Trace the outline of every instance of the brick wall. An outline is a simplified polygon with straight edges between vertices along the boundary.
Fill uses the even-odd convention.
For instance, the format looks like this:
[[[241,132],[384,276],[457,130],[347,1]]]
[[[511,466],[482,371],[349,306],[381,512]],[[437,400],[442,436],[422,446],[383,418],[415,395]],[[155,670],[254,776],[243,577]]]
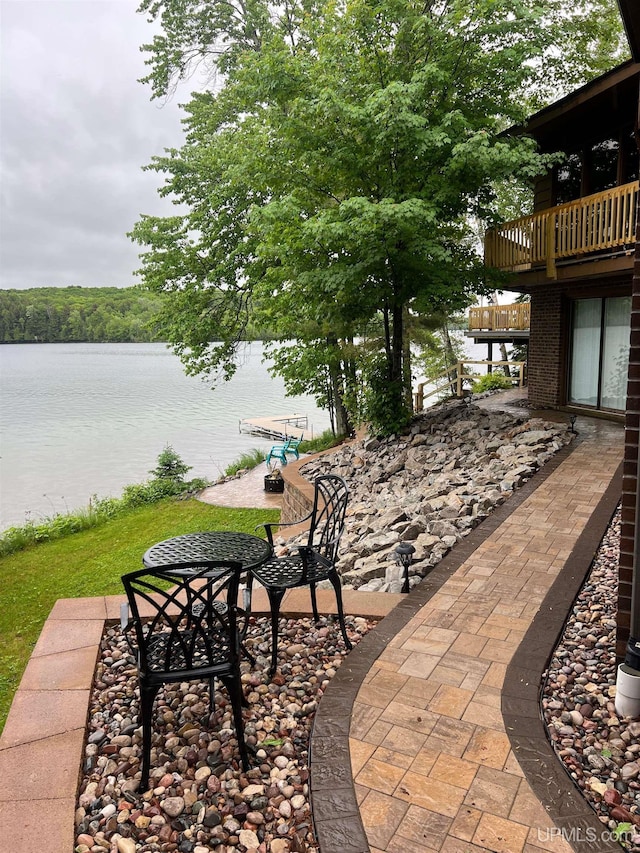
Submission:
[[[288,466],[282,472],[285,480],[285,484],[281,514],[281,523],[290,523],[303,518],[311,512],[313,506],[314,488],[312,484],[305,480],[301,476],[293,466]]]
[[[560,289],[557,285],[533,291],[531,298],[531,329],[535,331],[530,340],[527,371],[528,379],[528,400],[535,406],[542,408],[556,408],[565,402],[561,399],[564,365],[561,343],[562,323],[562,299]]]
[[[626,646],[630,631],[632,582],[634,557],[635,519],[638,484],[637,479],[637,468],[640,421],[640,205],[636,220],[636,252],[634,265],[629,363],[627,393],[627,405],[625,423],[625,450],[623,480],[621,537],[620,550],[616,652],[619,659],[624,657]],[[640,584],[640,565],[636,571]],[[639,631],[636,624],[635,629],[637,640]]]

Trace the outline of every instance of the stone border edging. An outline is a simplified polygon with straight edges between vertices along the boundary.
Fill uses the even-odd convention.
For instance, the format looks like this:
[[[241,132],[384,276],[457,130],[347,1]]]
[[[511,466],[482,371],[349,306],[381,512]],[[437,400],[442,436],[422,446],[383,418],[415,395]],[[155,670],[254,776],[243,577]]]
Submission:
[[[311,810],[317,839],[322,853],[371,853],[356,796],[349,751],[349,731],[353,705],[365,677],[388,643],[429,600],[473,553],[567,458],[583,442],[579,435],[571,444],[562,448],[524,485],[511,495],[447,554],[432,570],[375,628],[364,637],[341,664],[319,703],[310,737],[309,756]],[[533,788],[546,807],[548,798]],[[535,707],[539,716],[539,698],[536,692]],[[610,853],[615,848],[602,848],[603,853]],[[600,853],[599,849],[590,847],[591,853]],[[583,808],[591,810],[582,797]],[[547,740],[547,753],[552,749]],[[621,483],[618,487],[618,501],[621,488]]]
[[[587,577],[597,551],[621,497],[623,462],[619,467],[581,534],[564,566],[542,602],[538,611],[506,670],[501,701],[503,720],[514,752],[531,787],[553,822],[571,842],[576,853],[620,853],[622,845],[602,839],[604,826],[558,758],[548,738],[541,710],[542,678],[562,633],[571,607]]]

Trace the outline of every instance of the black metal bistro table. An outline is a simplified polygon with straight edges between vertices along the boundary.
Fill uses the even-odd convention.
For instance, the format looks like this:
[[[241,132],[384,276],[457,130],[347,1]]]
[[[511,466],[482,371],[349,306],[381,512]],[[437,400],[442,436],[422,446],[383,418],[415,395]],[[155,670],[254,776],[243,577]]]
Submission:
[[[207,560],[233,561],[241,564],[247,573],[267,560],[272,554],[272,547],[267,541],[251,534],[229,531],[208,531],[185,534],[162,541],[150,547],[143,556],[142,561],[145,568],[160,568],[174,563],[187,562],[196,562],[200,559]]]
[[[249,618],[251,614],[252,580],[251,570],[265,562],[274,552],[268,541],[251,534],[232,531],[207,531],[180,535],[157,543],[149,548],[144,554],[142,560],[144,567],[150,569],[159,569],[177,563],[197,563],[198,559],[224,562],[227,561],[241,563],[246,580],[241,584],[242,605],[237,611],[241,619],[240,636],[243,653],[255,667],[256,660],[244,646],[244,641],[249,625]],[[171,570],[176,574],[183,574],[187,571]]]

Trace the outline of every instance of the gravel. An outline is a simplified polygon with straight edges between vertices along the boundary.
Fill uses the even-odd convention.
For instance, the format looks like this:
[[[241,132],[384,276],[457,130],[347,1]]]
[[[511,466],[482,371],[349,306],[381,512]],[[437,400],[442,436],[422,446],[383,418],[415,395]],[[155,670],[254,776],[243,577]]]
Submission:
[[[616,657],[615,653],[620,517],[618,509],[598,550],[588,578],[570,613],[561,639],[550,662],[543,691],[542,712],[553,747],[568,773],[608,829],[619,832],[619,841],[626,849],[640,853],[640,721],[618,717],[615,709]]]
[[[280,637],[284,642],[276,675],[269,681],[270,623],[267,617],[254,618],[245,642],[258,661],[253,671],[244,662],[242,678],[248,705],[244,712],[246,741],[256,752],[253,770],[241,771],[236,737],[225,692],[216,691],[214,711],[209,706],[209,681],[167,685],[158,695],[154,709],[154,734],[149,791],[139,792],[141,737],[138,716],[137,671],[135,661],[118,626],[106,628],[92,692],[83,772],[75,819],[77,853],[150,853],[154,851],[179,851],[183,853],[299,853],[317,850],[310,815],[307,756],[311,725],[319,699],[347,653],[337,625],[324,616],[317,625],[310,619],[280,620]],[[354,645],[375,625],[371,620],[347,617],[347,632]]]

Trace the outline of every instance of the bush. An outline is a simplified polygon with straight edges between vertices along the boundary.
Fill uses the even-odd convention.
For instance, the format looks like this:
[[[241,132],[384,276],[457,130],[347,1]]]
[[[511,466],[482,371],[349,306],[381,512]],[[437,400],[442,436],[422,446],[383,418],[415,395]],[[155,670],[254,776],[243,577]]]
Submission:
[[[170,445],[166,445],[164,449],[159,456],[157,462],[157,467],[149,472],[153,475],[156,480],[180,482],[184,482],[184,475],[192,468],[184,463],[181,458]]]
[[[243,454],[226,468],[224,474],[228,477],[233,476],[243,469],[251,469],[256,467],[265,461],[265,451],[254,447],[253,449]]]
[[[492,390],[502,390],[512,387],[512,380],[503,374],[495,373],[491,373],[483,376],[474,382],[471,389],[473,393],[481,393]]]
[[[366,383],[364,397],[364,418],[368,422],[370,431],[373,435],[385,437],[400,432],[410,423],[411,413],[404,396],[404,390],[400,381],[390,382],[387,373],[386,361],[384,357],[379,357],[372,360],[366,372]]]
[[[169,479],[157,479],[146,483],[129,485],[124,488],[123,493],[122,500],[124,507],[135,507],[156,502],[166,497],[178,495],[185,490],[185,484]]]
[[[0,557],[8,556],[36,544],[61,538],[90,528],[102,523],[112,517],[114,514],[106,515],[90,506],[89,509],[70,514],[60,514],[47,519],[40,523],[29,522],[24,525],[11,527],[4,531],[0,537]]]
[[[341,443],[344,438],[335,435],[330,428],[314,438],[302,441],[299,447],[299,453],[313,453],[322,451],[335,446]]]

